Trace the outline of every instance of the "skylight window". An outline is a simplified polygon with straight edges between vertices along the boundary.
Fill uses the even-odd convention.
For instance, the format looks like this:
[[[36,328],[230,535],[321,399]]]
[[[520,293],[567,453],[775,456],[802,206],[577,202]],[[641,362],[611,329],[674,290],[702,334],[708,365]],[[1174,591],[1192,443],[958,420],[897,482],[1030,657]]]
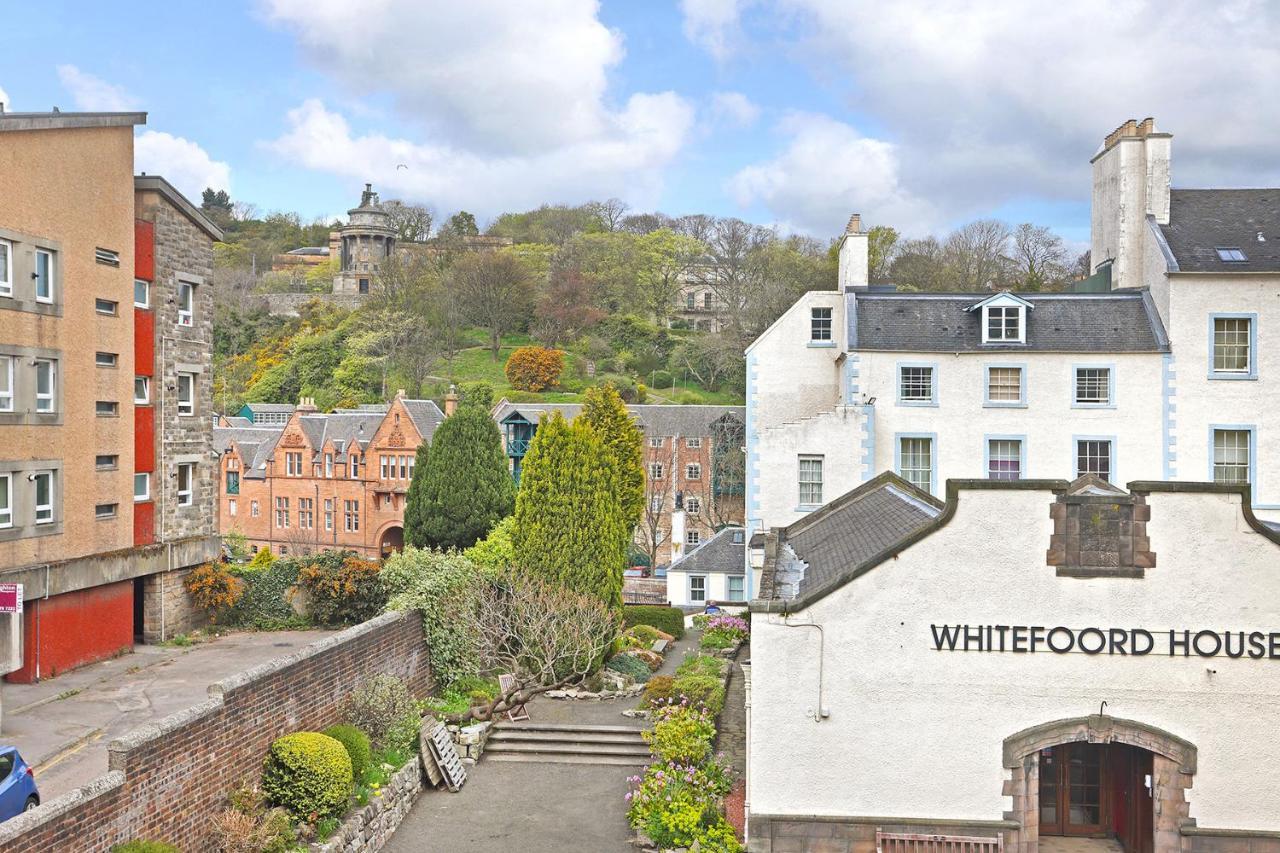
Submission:
[[[1232,247],[1217,247],[1216,251],[1221,261],[1231,263],[1244,263],[1248,261],[1247,257],[1240,248]]]

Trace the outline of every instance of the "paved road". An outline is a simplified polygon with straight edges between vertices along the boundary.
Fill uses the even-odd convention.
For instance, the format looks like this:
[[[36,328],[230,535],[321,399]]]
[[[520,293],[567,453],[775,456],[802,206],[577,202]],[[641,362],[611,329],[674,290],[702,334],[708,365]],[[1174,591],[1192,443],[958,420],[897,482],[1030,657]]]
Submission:
[[[563,853],[570,850],[586,853],[624,853],[635,850],[630,844],[631,833],[626,820],[626,776],[638,770],[626,767],[572,764],[487,762],[482,758],[477,766],[469,768],[469,780],[459,793],[428,789],[419,799],[383,850],[387,853],[494,853],[499,850],[526,853]]]
[[[25,759],[34,766],[42,798],[47,801],[88,782],[108,771],[107,743],[133,729],[206,701],[208,684],[288,653],[330,633],[325,631],[292,631],[288,632],[234,633],[189,647],[137,646],[134,653],[81,668],[32,685],[4,683],[0,690],[3,718],[0,742],[17,746]]]

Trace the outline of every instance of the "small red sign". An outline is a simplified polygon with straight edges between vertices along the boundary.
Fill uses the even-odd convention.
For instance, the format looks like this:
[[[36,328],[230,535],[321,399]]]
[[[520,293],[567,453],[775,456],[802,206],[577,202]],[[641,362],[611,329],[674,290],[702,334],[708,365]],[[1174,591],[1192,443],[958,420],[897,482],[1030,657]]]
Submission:
[[[23,584],[0,584],[0,613],[23,613]]]

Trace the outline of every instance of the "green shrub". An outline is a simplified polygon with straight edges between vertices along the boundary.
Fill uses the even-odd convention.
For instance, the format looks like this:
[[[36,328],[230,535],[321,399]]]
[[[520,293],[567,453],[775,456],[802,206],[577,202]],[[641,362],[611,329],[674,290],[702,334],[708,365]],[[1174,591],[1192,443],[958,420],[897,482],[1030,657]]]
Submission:
[[[394,610],[418,610],[422,616],[426,645],[430,652],[433,671],[438,684],[445,690],[461,678],[478,675],[480,671],[480,639],[477,628],[477,609],[482,580],[480,572],[472,561],[455,552],[443,552],[406,547],[404,551],[389,557],[382,568],[382,580],[390,596],[388,608]]]
[[[643,683],[650,678],[650,669],[644,661],[632,655],[624,654],[618,654],[613,657],[605,664],[605,668],[628,676],[638,683]]]
[[[671,387],[673,383],[673,379],[671,373],[665,370],[658,370],[650,374],[650,386],[656,389],[666,389]]]
[[[714,716],[719,714],[723,707],[725,699],[725,691],[721,678],[705,675],[676,676],[673,688],[676,699],[687,699],[691,705],[702,705]]]
[[[678,608],[672,607],[641,605],[625,605],[624,610],[624,626],[629,628],[636,625],[646,625],[654,627],[672,636],[676,639],[681,639],[684,635],[684,613]]]
[[[500,689],[497,680],[474,676],[476,677],[465,677],[454,682],[452,689],[468,697],[474,701],[490,701],[498,695]]]
[[[645,647],[649,647],[657,640],[670,637],[666,632],[662,632],[650,625],[641,624],[633,626],[628,630],[628,634],[641,642]]]
[[[177,846],[163,842],[143,840],[133,840],[116,845],[111,848],[111,853],[183,853]]]
[[[722,678],[725,668],[725,659],[710,655],[696,654],[687,656],[679,665],[676,670],[676,677],[699,675],[713,676],[718,679]]]
[[[386,602],[386,596],[380,576],[380,564],[374,561],[364,560],[353,552],[328,551],[298,561],[302,564],[297,576],[297,585],[307,592],[308,613],[317,624],[332,626],[357,624],[372,618],[381,612]]]
[[[374,749],[399,748],[411,749],[416,742],[420,720],[415,704],[403,680],[388,674],[381,674],[373,677],[358,687],[347,700],[343,714],[345,721],[367,734]]]
[[[276,559],[260,570],[251,571],[244,574],[245,590],[232,609],[229,620],[233,624],[260,630],[274,630],[305,625],[307,621],[296,614],[289,600],[290,591],[297,581],[300,566],[294,559]]]
[[[370,760],[371,748],[369,737],[356,727],[346,724],[340,724],[329,727],[322,733],[340,742],[346,750],[351,760],[353,776],[356,780],[360,780]]]
[[[716,732],[713,720],[714,715],[705,708],[680,704],[669,704],[655,709],[652,714],[654,721],[652,728],[644,732],[643,736],[655,757],[661,761],[684,766],[697,766],[710,756]]]
[[[674,697],[674,680],[671,676],[659,675],[650,678],[646,685],[643,695],[643,701],[647,707],[654,707],[667,702]]]
[[[262,787],[271,801],[285,809],[297,819],[312,822],[344,811],[354,787],[351,759],[342,743],[326,735],[315,732],[299,732],[282,737],[273,742],[264,764]]]

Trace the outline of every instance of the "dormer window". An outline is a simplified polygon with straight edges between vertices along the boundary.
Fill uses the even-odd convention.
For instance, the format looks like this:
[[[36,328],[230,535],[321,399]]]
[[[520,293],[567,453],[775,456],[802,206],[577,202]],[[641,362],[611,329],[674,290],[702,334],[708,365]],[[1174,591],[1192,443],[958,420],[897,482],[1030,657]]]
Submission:
[[[1030,302],[1007,291],[1003,291],[965,309],[971,312],[981,310],[982,336],[982,344],[1024,344],[1026,340],[1026,331],[1028,310],[1034,307]]]
[[[986,342],[1021,342],[1023,338],[1022,333],[1022,308],[1014,306],[997,307],[993,306],[986,309]]]

